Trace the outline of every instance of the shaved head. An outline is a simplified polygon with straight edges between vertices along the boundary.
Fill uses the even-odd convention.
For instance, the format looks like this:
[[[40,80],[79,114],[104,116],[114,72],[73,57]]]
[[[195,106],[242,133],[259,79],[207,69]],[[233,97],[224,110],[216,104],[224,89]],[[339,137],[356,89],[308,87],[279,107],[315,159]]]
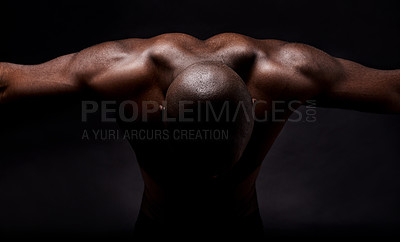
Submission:
[[[207,175],[215,176],[223,173],[235,164],[240,158],[251,135],[253,127],[252,104],[251,97],[245,84],[238,74],[233,70],[224,64],[217,62],[201,62],[189,66],[178,75],[167,90],[166,99],[167,106],[166,107],[168,117],[173,117],[179,119],[175,122],[167,123],[167,126],[174,130],[193,130],[197,132],[204,132],[205,130],[213,132],[217,131],[226,132],[229,136],[222,139],[209,140],[205,141],[203,136],[199,139],[173,140],[177,147],[191,153],[194,161],[200,163],[196,171],[201,171],[203,167]]]
[[[237,73],[227,66],[221,63],[215,62],[202,62],[191,65],[181,72],[175,79],[170,86],[167,92],[167,101],[174,101],[182,99],[201,101],[216,100],[242,100],[251,99],[250,94],[248,93],[246,85]]]

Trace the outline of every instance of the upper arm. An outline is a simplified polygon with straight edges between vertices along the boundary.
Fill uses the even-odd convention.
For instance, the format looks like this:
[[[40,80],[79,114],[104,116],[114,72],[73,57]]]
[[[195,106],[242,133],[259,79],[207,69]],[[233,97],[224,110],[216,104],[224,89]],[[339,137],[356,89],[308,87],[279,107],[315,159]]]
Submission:
[[[376,112],[400,112],[400,70],[379,70],[367,67],[351,61],[338,58],[335,58],[340,65],[340,74],[339,78],[332,80],[328,89],[318,95],[317,100],[320,106],[352,109],[361,111]]]
[[[10,63],[0,63],[1,78],[0,81],[2,88],[0,103],[16,100],[23,97],[27,97],[47,95],[63,93],[73,93],[79,91],[79,87],[75,74],[68,69],[74,54],[71,54],[59,57],[45,63],[34,65],[22,65]]]
[[[149,57],[148,50],[148,41],[139,39],[130,39],[128,40],[108,42],[84,50],[76,54],[72,60],[70,69],[75,73],[77,79],[80,84],[95,91],[95,92],[108,97],[123,97],[133,93],[146,86],[150,85],[154,79],[155,71],[154,65]]]
[[[152,66],[149,60],[146,56],[146,44],[144,40],[132,39],[133,40],[116,41],[108,42],[93,46],[76,53],[65,55],[44,63],[36,65],[19,65],[8,63],[3,63],[2,70],[3,96],[1,102],[10,101],[19,97],[32,96],[57,95],[61,94],[82,92],[85,89],[91,89],[102,95],[110,96],[123,95],[125,92],[134,90],[149,80],[152,73]]]
[[[317,106],[350,109],[374,112],[398,112],[400,103],[399,89],[400,85],[400,70],[386,71],[366,67],[354,62],[338,58],[333,57],[320,50],[304,44],[285,44],[277,53],[275,58],[281,67],[283,72],[287,72],[288,79],[282,80],[287,89],[289,98],[303,101],[307,99],[315,99]]]

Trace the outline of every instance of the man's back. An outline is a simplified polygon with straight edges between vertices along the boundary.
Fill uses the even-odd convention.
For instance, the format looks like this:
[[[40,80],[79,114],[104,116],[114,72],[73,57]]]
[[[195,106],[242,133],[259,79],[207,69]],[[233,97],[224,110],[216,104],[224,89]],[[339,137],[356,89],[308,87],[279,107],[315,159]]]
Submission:
[[[153,79],[154,84],[143,90],[141,95],[134,95],[128,98],[141,106],[144,101],[153,101],[148,108],[152,114],[145,113],[149,118],[144,122],[140,120],[144,117],[138,117],[137,122],[132,123],[120,122],[121,127],[127,132],[146,132],[147,139],[136,139],[132,137],[131,144],[135,151],[141,168],[146,186],[143,200],[142,211],[146,216],[159,221],[164,214],[170,212],[173,217],[189,216],[195,219],[202,215],[215,216],[219,213],[229,220],[228,214],[238,218],[244,218],[258,212],[255,182],[261,163],[276,137],[283,126],[284,121],[301,102],[290,103],[290,110],[287,102],[283,111],[273,113],[274,101],[292,101],[285,97],[280,97],[278,92],[282,89],[281,83],[286,79],[296,79],[301,80],[302,76],[298,74],[294,75],[292,68],[299,68],[308,63],[301,63],[288,69],[282,65],[292,65],[292,63],[282,63],[283,58],[276,59],[285,43],[280,41],[262,41],[235,34],[222,34],[203,41],[184,34],[167,34],[147,40],[147,58],[154,64]],[[197,149],[198,154],[190,152],[183,148],[179,150],[179,155],[168,145],[172,139],[186,139],[183,133],[189,130],[178,133],[169,133],[168,137],[155,137],[155,132],[164,129],[163,109],[153,109],[159,105],[168,106],[165,102],[168,89],[177,76],[188,67],[201,62],[211,62],[220,63],[229,67],[239,75],[246,85],[251,96],[256,100],[253,105],[256,120],[252,134],[240,159],[232,168],[222,176],[214,178],[210,184],[202,180],[198,181],[189,177],[196,177],[188,171],[191,167],[201,169],[202,163],[195,163],[194,157],[209,150]],[[192,165],[174,167],[173,163],[181,164],[185,162]],[[210,154],[209,159],[217,162],[216,155]],[[185,205],[198,207],[194,209],[184,209]],[[213,203],[204,201],[212,197]],[[263,89],[268,89],[269,93],[259,91]],[[195,217],[193,211],[201,212]],[[186,161],[176,161],[179,159],[186,159]],[[267,75],[268,81],[264,82]],[[181,204],[183,199],[185,204]]]
[[[255,187],[255,181],[261,164],[268,150],[285,122],[271,122],[272,106],[268,108],[265,102],[273,99],[256,93],[258,76],[262,69],[273,65],[273,61],[266,60],[266,52],[256,44],[283,45],[280,41],[260,42],[244,36],[233,34],[224,34],[202,41],[186,35],[178,34],[168,34],[153,38],[151,45],[148,49],[148,57],[154,64],[156,75],[153,80],[155,84],[144,91],[144,95],[133,96],[131,100],[137,103],[140,108],[145,101],[153,101],[146,108],[151,109],[151,114],[146,113],[146,120],[139,116],[136,122],[130,123],[120,122],[120,126],[127,132],[145,132],[146,139],[139,139],[131,137],[130,142],[135,151],[145,182],[145,190],[138,225],[144,220],[159,221],[175,226],[181,226],[188,224],[196,228],[201,224],[206,228],[206,224],[212,224],[220,228],[231,227],[235,224],[240,223],[241,230],[245,228],[260,232],[262,227],[258,214],[258,208]],[[175,139],[184,139],[184,142],[190,142],[189,139],[198,139],[204,142],[214,142],[207,139],[206,134],[189,137],[190,128],[172,132],[164,133],[165,127],[165,118],[163,107],[169,107],[166,101],[166,94],[172,82],[187,68],[196,64],[205,62],[226,65],[238,74],[247,86],[251,96],[260,101],[253,104],[257,109],[258,118],[263,121],[255,123],[251,137],[239,161],[223,175],[206,180],[198,179],[189,171],[195,169],[201,170],[207,162],[221,162],[217,155],[212,153],[203,162],[193,159],[203,153],[212,152],[199,146],[196,154],[184,148],[172,149],[170,143]],[[162,137],[156,137],[156,132],[162,133]],[[163,106],[155,112],[155,108],[159,105]],[[246,221],[247,225],[238,221]],[[270,75],[276,74],[269,70]],[[228,151],[225,156],[230,156]],[[233,229],[238,231],[239,227]]]
[[[145,183],[145,189],[138,226],[143,232],[154,227],[171,229],[175,226],[182,226],[187,229],[206,224],[211,232],[222,225],[228,230],[239,232],[239,228],[248,233],[253,229],[259,231],[261,222],[259,218],[255,182],[262,161],[289,116],[308,99],[317,98],[317,105],[372,111],[399,112],[399,96],[396,90],[399,71],[381,71],[367,68],[352,62],[331,57],[325,53],[309,46],[273,40],[258,40],[235,34],[221,34],[203,41],[184,34],[167,34],[148,39],[131,39],[104,43],[36,66],[24,66],[7,63],[0,64],[1,79],[0,102],[7,102],[25,96],[41,96],[79,92],[89,90],[101,98],[116,100],[129,113],[129,104],[134,103],[138,105],[137,120],[128,123],[119,117],[120,127],[126,131],[133,132],[165,130],[165,101],[171,85],[189,67],[200,64],[222,66],[237,74],[246,87],[253,100],[252,114],[255,123],[249,138],[245,143],[239,159],[221,175],[199,180],[188,171],[197,169],[204,170],[204,164],[195,157],[209,157],[204,163],[220,163],[219,156],[207,150],[198,149],[198,155],[194,146],[189,149],[170,149],[171,137],[156,139],[148,137],[142,139],[133,137],[130,141],[136,153]],[[210,71],[202,76],[213,75]]]

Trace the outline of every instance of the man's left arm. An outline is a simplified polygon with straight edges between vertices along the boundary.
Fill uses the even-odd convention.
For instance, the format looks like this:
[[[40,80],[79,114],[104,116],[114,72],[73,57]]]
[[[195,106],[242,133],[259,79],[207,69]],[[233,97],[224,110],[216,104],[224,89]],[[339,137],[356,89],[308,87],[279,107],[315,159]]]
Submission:
[[[336,58],[338,65],[335,76],[338,78],[331,80],[326,89],[322,88],[322,92],[317,97],[317,105],[321,106],[343,108],[369,112],[388,113],[400,113],[400,70],[381,70],[370,68],[348,60]]]
[[[296,59],[297,72],[303,76],[306,81],[302,82],[302,86],[301,90],[307,90],[305,99],[312,99],[316,100],[316,105],[322,107],[349,109],[368,112],[385,113],[400,113],[400,70],[380,70],[367,67],[352,61],[333,57],[324,52],[310,46],[301,44],[289,44],[282,50],[292,53],[288,56],[302,56]],[[298,64],[299,60],[305,60],[300,64]],[[286,61],[291,64],[294,61]],[[292,83],[293,86],[297,84]]]

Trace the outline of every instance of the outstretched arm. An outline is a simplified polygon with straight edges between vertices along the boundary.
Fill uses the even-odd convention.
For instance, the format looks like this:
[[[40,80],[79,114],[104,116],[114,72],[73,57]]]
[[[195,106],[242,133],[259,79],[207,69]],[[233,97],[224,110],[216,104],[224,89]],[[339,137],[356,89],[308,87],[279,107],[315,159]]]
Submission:
[[[133,40],[116,41],[103,43],[86,49],[79,52],[59,57],[45,63],[36,65],[21,65],[9,63],[0,63],[0,103],[4,103],[13,101],[23,97],[28,97],[79,93],[85,88],[89,88],[94,90],[99,93],[112,96],[117,93],[122,91],[121,95],[128,89],[135,89],[148,79],[151,73],[152,66],[143,53],[146,47],[146,43],[144,40],[132,39]]]
[[[71,67],[76,54],[69,54],[39,65],[21,65],[9,63],[0,63],[0,84],[1,88],[0,97],[0,103],[10,102],[18,99],[22,97],[26,97],[39,96],[47,94],[68,93],[75,93],[80,91],[81,87],[76,72]]]
[[[331,81],[325,91],[324,89],[317,98],[320,106],[331,107],[346,108],[370,112],[400,113],[400,70],[380,70],[369,68],[354,62],[347,60],[336,58],[338,65],[338,78]]]
[[[367,67],[351,61],[332,57],[324,52],[310,46],[302,44],[284,44],[273,56],[276,62],[280,66],[284,76],[282,86],[285,86],[285,95],[292,99],[300,100],[311,99],[316,100],[316,106],[336,108],[350,109],[369,112],[388,113],[400,113],[400,70],[379,70]]]

